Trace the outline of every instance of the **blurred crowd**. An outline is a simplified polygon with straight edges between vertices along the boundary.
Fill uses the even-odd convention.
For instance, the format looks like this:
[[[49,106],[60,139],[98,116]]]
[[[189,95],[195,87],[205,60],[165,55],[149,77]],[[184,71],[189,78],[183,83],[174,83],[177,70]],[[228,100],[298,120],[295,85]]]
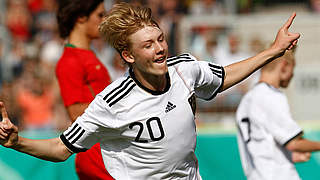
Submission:
[[[57,5],[57,0],[0,0],[0,99],[5,102],[10,117],[14,123],[18,125],[20,129],[45,129],[64,130],[70,123],[61,99],[59,89],[55,75],[55,65],[61,55],[65,42],[58,35],[55,12]],[[274,0],[158,0],[126,0],[129,2],[149,6],[152,10],[155,17],[166,34],[169,46],[169,55],[175,55],[181,51],[177,34],[178,25],[182,17],[187,16],[242,14],[255,12],[258,6],[269,6],[276,3],[303,3],[313,12],[320,13],[320,0],[301,1],[295,0],[278,1]],[[236,60],[244,59],[260,51],[266,45],[257,37],[253,37],[250,43],[250,52],[239,51],[240,38],[235,34],[227,32],[222,26],[214,29],[200,28],[194,28],[195,35],[192,39],[191,48],[192,54],[201,60],[207,60],[224,65],[232,63]],[[91,47],[107,68],[112,78],[115,79],[123,74],[127,70],[119,56],[102,40],[95,40]],[[237,88],[221,96],[212,104],[200,102],[199,111],[233,111],[248,86],[247,84],[240,84]],[[110,9],[112,4],[119,1],[105,0],[106,9]],[[223,41],[221,37],[225,37]]]

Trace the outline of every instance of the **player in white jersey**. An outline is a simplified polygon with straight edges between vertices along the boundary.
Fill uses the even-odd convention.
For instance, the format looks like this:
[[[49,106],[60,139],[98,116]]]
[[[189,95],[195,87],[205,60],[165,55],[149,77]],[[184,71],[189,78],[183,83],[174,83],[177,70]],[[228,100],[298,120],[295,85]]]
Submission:
[[[78,152],[91,147],[92,143],[101,141],[102,155],[106,163],[108,172],[116,179],[170,179],[174,178],[185,179],[200,179],[198,176],[198,166],[197,159],[195,155],[196,137],[196,131],[194,117],[195,105],[195,96],[205,99],[212,99],[217,93],[223,82],[224,71],[222,67],[202,61],[198,61],[189,54],[184,54],[179,56],[167,59],[168,67],[168,72],[166,75],[166,86],[163,91],[155,91],[146,87],[137,80],[133,71],[113,83],[97,96],[88,108],[85,114],[78,119],[70,128],[61,135],[61,138],[68,148],[74,152]]]
[[[300,179],[293,162],[301,162],[309,160],[310,156],[310,152],[320,150],[320,143],[307,140],[302,137],[303,131],[292,118],[290,112],[286,96],[279,89],[280,87],[285,88],[288,86],[290,81],[293,76],[293,71],[295,64],[294,56],[292,50],[285,52],[285,55],[279,58],[273,62],[263,67],[261,71],[261,77],[259,83],[245,95],[241,101],[236,113],[236,119],[238,130],[238,143],[243,169],[248,180],[273,180],[277,179],[286,180],[296,180]]]
[[[247,77],[256,70],[295,45],[300,35],[296,33],[287,32],[295,16],[294,13],[279,31],[274,42],[273,46],[251,58],[225,67],[196,60],[192,55],[184,54],[176,57],[168,58],[168,47],[162,31],[153,19],[149,8],[133,6],[126,3],[121,3],[114,6],[100,26],[100,32],[107,37],[107,41],[118,51],[123,59],[129,66],[129,72],[122,78],[114,82],[100,93],[96,97],[83,114],[58,138],[46,140],[32,140],[18,136],[18,128],[12,124],[7,116],[4,106],[0,103],[1,110],[4,119],[0,124],[0,144],[6,147],[12,148],[39,158],[52,161],[62,161],[66,159],[73,153],[84,151],[100,141],[102,153],[108,172],[116,179],[200,179],[197,159],[194,152],[196,144],[195,109],[195,97],[210,100],[218,93],[232,86]]]

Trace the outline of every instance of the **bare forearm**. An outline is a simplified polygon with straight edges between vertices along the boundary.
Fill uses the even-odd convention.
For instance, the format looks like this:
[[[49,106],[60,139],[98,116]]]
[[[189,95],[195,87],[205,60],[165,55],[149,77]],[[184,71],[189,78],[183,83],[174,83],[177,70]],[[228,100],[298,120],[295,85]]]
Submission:
[[[29,139],[21,137],[19,137],[19,140],[17,144],[11,148],[16,150],[30,155],[41,159],[56,162],[58,162],[66,160],[72,153],[68,151],[66,147],[64,145],[59,138],[50,139],[38,140]]]
[[[63,161],[67,159],[72,153],[68,151],[66,147],[59,138],[50,139],[42,140],[34,140],[21,137],[18,134],[18,127],[13,124],[8,117],[4,104],[0,101],[0,110],[2,117],[2,121],[0,121],[0,144],[5,147],[14,149],[21,152],[28,154],[41,159],[57,162],[58,161]]]
[[[278,50],[274,48],[269,48],[254,56],[245,60],[235,63],[232,64],[225,67],[224,66],[225,72],[225,78],[223,88],[220,90],[223,91],[242,81],[264,65],[270,62],[276,58],[282,55],[281,51]]]
[[[319,151],[320,149],[320,142],[307,140],[308,139],[297,139],[299,140],[294,140],[288,143],[286,147],[287,149],[291,151],[308,152]]]

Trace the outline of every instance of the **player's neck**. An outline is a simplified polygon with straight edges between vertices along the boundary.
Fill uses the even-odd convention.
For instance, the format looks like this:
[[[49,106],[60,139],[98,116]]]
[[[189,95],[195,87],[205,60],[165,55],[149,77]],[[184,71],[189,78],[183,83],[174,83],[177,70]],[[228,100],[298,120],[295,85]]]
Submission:
[[[82,33],[78,31],[72,31],[70,34],[69,38],[68,39],[68,43],[72,44],[73,45],[78,48],[85,49],[89,50],[90,48],[91,39]]]
[[[145,87],[153,91],[164,91],[167,85],[167,78],[166,74],[158,76],[159,75],[152,75],[144,73],[140,71],[135,71],[133,70],[134,75],[136,79],[137,80]]]
[[[278,77],[276,76],[273,75],[275,74],[266,74],[262,73],[260,78],[259,83],[265,83],[273,87],[278,89],[279,87],[280,89],[280,81]]]

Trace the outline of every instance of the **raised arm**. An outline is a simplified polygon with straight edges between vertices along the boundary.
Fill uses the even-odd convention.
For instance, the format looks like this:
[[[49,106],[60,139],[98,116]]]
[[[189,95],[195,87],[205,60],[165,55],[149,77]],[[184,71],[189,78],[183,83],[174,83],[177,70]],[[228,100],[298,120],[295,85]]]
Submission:
[[[18,128],[13,124],[11,122],[8,117],[4,104],[0,101],[0,108],[3,119],[0,123],[0,144],[5,147],[14,149],[20,152],[22,152],[41,159],[56,162],[64,161],[72,154],[61,141],[59,138],[50,139],[42,140],[34,140],[21,137],[18,134]]]
[[[293,13],[287,21],[279,30],[273,43],[271,47],[252,57],[242,61],[229,65],[225,67],[225,77],[224,84],[221,91],[223,91],[245,79],[246,78],[258,69],[264,65],[270,62],[276,58],[283,55],[285,51],[290,49],[297,44],[298,39],[301,35],[298,33],[292,33],[288,31],[297,13]]]

